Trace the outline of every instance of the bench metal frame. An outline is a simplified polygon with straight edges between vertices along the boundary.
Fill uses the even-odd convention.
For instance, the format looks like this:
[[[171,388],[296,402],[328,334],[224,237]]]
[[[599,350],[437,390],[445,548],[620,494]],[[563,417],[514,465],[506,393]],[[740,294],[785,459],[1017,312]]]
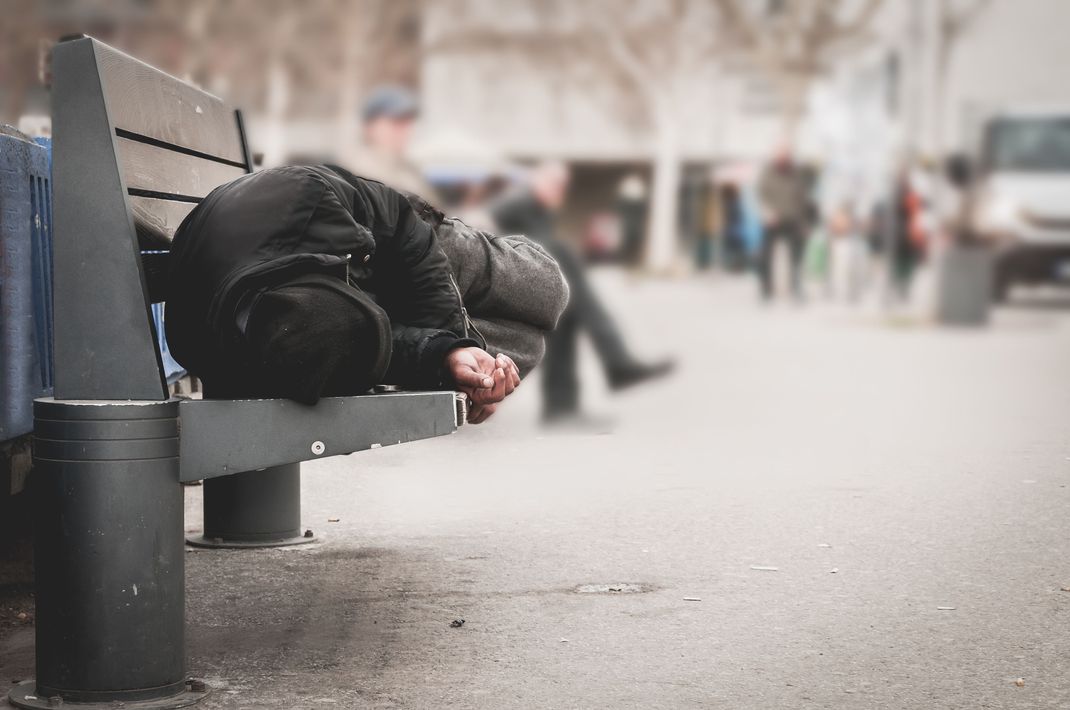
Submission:
[[[60,43],[53,52],[55,397],[35,402],[35,439],[36,679],[13,688],[8,699],[20,708],[86,707],[179,708],[198,702],[209,692],[204,684],[187,678],[185,665],[183,497],[180,481],[206,479],[206,488],[232,480],[239,483],[218,487],[213,519],[223,533],[237,536],[300,531],[298,462],[451,433],[464,418],[453,392],[398,393],[325,399],[313,408],[284,400],[177,400],[169,398],[150,308],[162,293],[153,254],[142,254],[140,214],[146,212],[166,234],[210,188],[253,168],[240,114],[220,100],[88,37]]]

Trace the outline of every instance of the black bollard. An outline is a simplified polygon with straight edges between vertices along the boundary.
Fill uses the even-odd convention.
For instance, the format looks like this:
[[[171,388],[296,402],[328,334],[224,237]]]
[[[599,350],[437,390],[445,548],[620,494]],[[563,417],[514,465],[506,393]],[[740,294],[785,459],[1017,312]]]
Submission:
[[[271,467],[256,471],[248,471],[205,480],[203,493],[204,535],[187,540],[190,545],[202,547],[238,548],[276,547],[314,542],[315,538],[301,527],[300,465],[296,463]]]
[[[35,441],[33,491],[35,509],[36,681],[13,688],[8,699],[20,708],[97,707],[119,702],[155,709],[186,707],[208,694],[203,683],[189,681],[185,675],[183,497],[179,481],[178,402],[57,401],[46,399],[35,402]]]

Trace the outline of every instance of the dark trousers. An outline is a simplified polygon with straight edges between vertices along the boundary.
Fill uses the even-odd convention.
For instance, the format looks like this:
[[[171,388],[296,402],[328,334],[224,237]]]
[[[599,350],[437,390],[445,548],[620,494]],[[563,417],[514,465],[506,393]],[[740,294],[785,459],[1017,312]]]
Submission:
[[[580,258],[566,246],[557,242],[543,243],[557,260],[569,284],[570,301],[557,327],[548,337],[542,372],[542,385],[545,416],[553,416],[575,412],[579,407],[580,386],[578,375],[578,339],[581,331],[586,331],[590,336],[605,370],[611,373],[630,364],[632,359],[613,320],[592,288]]]
[[[801,265],[804,243],[804,229],[793,223],[766,226],[759,262],[759,273],[763,298],[768,299],[772,297],[773,286],[772,282],[773,256],[776,243],[780,240],[784,240],[788,244],[790,259],[790,273],[792,293],[797,297],[802,296],[801,279]]]

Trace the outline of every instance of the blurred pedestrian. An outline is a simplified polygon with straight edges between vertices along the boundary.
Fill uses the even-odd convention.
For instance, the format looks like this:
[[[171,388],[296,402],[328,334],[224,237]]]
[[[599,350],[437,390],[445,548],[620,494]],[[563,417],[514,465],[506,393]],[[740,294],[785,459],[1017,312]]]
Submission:
[[[924,258],[928,233],[926,200],[924,192],[925,182],[910,170],[905,168],[898,178],[894,192],[894,223],[892,232],[891,267],[895,294],[900,300],[909,301],[911,287],[916,269]]]
[[[361,148],[353,171],[361,176],[381,181],[402,192],[418,195],[437,205],[441,203],[438,193],[408,156],[416,120],[419,115],[419,101],[415,94],[407,88],[396,85],[383,85],[373,89],[364,101],[361,112]]]
[[[844,203],[833,210],[827,221],[826,227],[828,243],[828,262],[827,285],[831,293],[836,299],[855,304],[863,293],[867,260],[865,240],[850,205]]]
[[[578,421],[580,388],[578,376],[578,337],[582,329],[590,335],[612,388],[620,390],[669,373],[674,364],[667,360],[647,364],[636,359],[626,346],[616,325],[590,284],[581,259],[571,246],[562,241],[557,233],[557,216],[567,197],[570,175],[568,167],[558,161],[540,164],[533,172],[528,186],[504,196],[491,209],[502,234],[521,233],[545,247],[557,260],[569,284],[570,301],[555,330],[548,339],[542,379],[544,420],[548,422]]]
[[[759,191],[764,223],[764,236],[759,264],[759,271],[763,298],[769,300],[773,294],[773,259],[776,243],[784,241],[789,251],[791,287],[794,298],[802,299],[802,289],[800,268],[806,236],[811,220],[810,178],[805,170],[798,166],[787,149],[781,149],[760,178]]]
[[[735,182],[728,181],[721,185],[717,193],[719,204],[723,265],[726,270],[733,272],[741,271],[746,265],[747,261],[747,248],[745,232],[745,222],[744,207],[739,187]]]
[[[724,211],[719,190],[711,175],[707,174],[696,188],[697,213],[696,218],[697,244],[696,265],[699,270],[706,270],[715,265],[725,269],[725,248],[723,238]]]

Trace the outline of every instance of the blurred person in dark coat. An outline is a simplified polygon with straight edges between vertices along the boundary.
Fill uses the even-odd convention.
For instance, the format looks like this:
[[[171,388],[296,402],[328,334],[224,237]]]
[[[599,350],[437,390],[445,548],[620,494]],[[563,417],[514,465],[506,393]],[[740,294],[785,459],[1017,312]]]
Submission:
[[[807,172],[797,165],[787,149],[781,149],[771,164],[763,171],[759,183],[759,197],[761,204],[764,228],[764,237],[759,262],[759,271],[763,298],[769,300],[773,294],[772,265],[775,246],[778,241],[784,241],[789,249],[792,293],[797,299],[802,298],[802,289],[800,269],[806,236],[812,217],[810,196],[811,180]]]
[[[726,270],[735,272],[741,270],[747,261],[747,247],[744,233],[745,229],[742,200],[738,185],[733,182],[726,182],[720,186],[716,196],[719,201],[720,224],[724,266]]]
[[[580,384],[578,378],[578,337],[582,329],[590,335],[612,388],[620,390],[669,373],[674,365],[669,361],[646,364],[634,357],[626,346],[616,325],[590,284],[580,256],[557,236],[557,216],[566,199],[570,178],[568,167],[556,161],[540,164],[533,172],[528,186],[503,196],[491,209],[500,232],[523,234],[547,249],[557,261],[569,285],[570,301],[556,329],[549,335],[543,373],[543,417],[548,422],[565,422],[576,419],[579,413]]]
[[[917,268],[924,258],[927,241],[926,218],[926,203],[923,191],[919,187],[919,180],[914,179],[910,170],[904,169],[898,177],[893,192],[894,202],[891,257],[892,277],[896,297],[904,301],[909,299],[912,282]]]

